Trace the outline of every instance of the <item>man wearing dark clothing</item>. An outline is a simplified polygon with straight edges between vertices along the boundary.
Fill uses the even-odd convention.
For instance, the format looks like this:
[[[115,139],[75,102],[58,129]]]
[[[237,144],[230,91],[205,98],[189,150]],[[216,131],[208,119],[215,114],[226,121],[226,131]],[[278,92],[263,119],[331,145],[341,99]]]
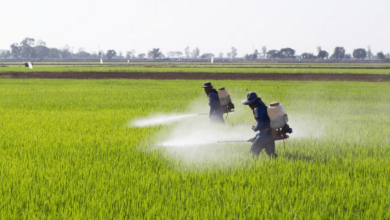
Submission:
[[[213,87],[211,83],[212,82],[205,82],[203,88],[209,99],[209,104],[210,108],[209,117],[212,122],[220,123],[224,123],[223,114],[221,107],[220,102],[218,95],[218,93]]]
[[[278,156],[275,152],[275,142],[272,136],[270,125],[270,119],[267,113],[267,107],[257,95],[257,94],[253,92],[248,92],[247,99],[242,101],[242,104],[247,105],[252,109],[255,119],[257,122],[256,126],[252,127],[253,131],[258,132],[253,139],[253,143],[251,147],[251,151],[254,155],[258,156],[265,147],[266,152],[268,156],[276,158]]]

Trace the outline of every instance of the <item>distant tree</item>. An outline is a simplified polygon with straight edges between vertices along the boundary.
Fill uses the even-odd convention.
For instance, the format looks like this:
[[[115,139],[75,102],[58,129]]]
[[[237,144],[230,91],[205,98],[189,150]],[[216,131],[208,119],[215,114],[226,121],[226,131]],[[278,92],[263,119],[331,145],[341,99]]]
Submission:
[[[3,52],[2,50],[1,57],[4,59],[6,59],[11,57],[11,52],[8,50],[4,50]]]
[[[15,43],[10,46],[11,50],[11,56],[14,58],[19,58],[21,54],[21,47],[16,43]]]
[[[227,57],[230,58],[231,58],[231,53],[227,53]]]
[[[270,58],[274,58],[272,59],[279,58],[280,58],[280,54],[278,50],[269,50],[267,53],[267,57]]]
[[[371,48],[369,45],[367,48],[367,57],[370,61],[374,56],[372,52],[371,49]]]
[[[257,59],[258,55],[258,50],[255,50],[253,54],[246,54],[245,57],[246,60],[253,60]]]
[[[325,50],[321,50],[321,52],[320,50],[317,56],[318,59],[325,59],[329,57],[329,53],[326,51]]]
[[[367,53],[365,49],[363,48],[358,48],[360,49],[355,49],[353,53],[353,57],[356,59],[365,59],[367,55]]]
[[[153,48],[152,50],[148,52],[148,57],[153,59],[153,60],[161,57],[162,55],[162,54],[159,48]]]
[[[316,59],[316,55],[315,57],[312,53],[302,53],[301,56],[302,59]]]
[[[75,57],[79,59],[83,59],[92,58],[91,56],[92,56],[91,54],[85,51],[79,51],[79,52],[75,54]]]
[[[253,54],[252,59],[257,59],[258,58],[258,54],[259,54],[257,49],[256,49]]]
[[[205,53],[201,55],[200,58],[203,59],[210,59],[215,56],[213,55],[215,54],[210,53]]]
[[[115,56],[116,56],[116,51],[114,50],[107,50],[106,55],[107,59],[110,60]]]
[[[40,40],[39,39],[36,43],[37,46],[46,46],[46,43],[44,41]]]
[[[333,59],[340,60],[344,59],[345,55],[345,49],[342,47],[336,47],[334,50],[334,52],[331,57]]]
[[[119,58],[123,59],[124,58],[123,55],[122,51],[120,51],[118,57]]]
[[[185,54],[187,59],[190,58],[191,54],[190,49],[188,46],[185,48]]]
[[[3,55],[6,59],[11,57],[11,52],[8,50],[7,49],[4,53],[3,51]]]
[[[100,50],[98,53],[98,55],[100,59],[104,58],[105,54],[104,51]]]
[[[180,51],[176,51],[176,55],[174,55],[178,58],[182,57],[183,53]]]
[[[135,55],[131,52],[133,51],[127,51],[126,54],[126,59],[132,59],[134,56]]]
[[[63,48],[61,52],[61,53],[63,59],[67,59],[72,58],[72,55],[74,54],[72,54],[70,46],[66,44]]]
[[[267,53],[267,50],[266,46],[263,46],[262,48],[262,52],[263,58],[265,58]]]
[[[59,49],[55,48],[50,48],[50,52],[49,57],[52,58],[61,58],[62,56],[61,51]]]
[[[352,57],[352,55],[350,54],[345,54],[344,60],[345,59],[350,60]]]
[[[99,59],[99,56],[97,52],[94,51],[90,53],[90,58],[95,59]]]
[[[139,54],[138,53],[138,58],[141,59],[145,58],[145,54],[143,53]]]
[[[321,46],[317,46],[317,52],[318,54],[321,50],[322,52],[322,50]]]
[[[378,51],[377,56],[380,60],[384,60],[385,58],[385,56],[383,52],[379,52]]]
[[[170,52],[167,52],[166,56],[169,58],[174,58],[176,56],[176,52],[172,51],[168,51]]]
[[[78,50],[78,54],[80,52],[85,52],[86,51],[84,47],[80,47]]]
[[[231,58],[234,59],[237,55],[237,49],[235,47],[231,47]]]
[[[32,47],[34,45],[35,41],[33,38],[26,38],[22,40],[20,44],[23,48],[23,46],[28,46]]]
[[[167,57],[172,58],[177,58],[181,57],[183,53],[179,51],[171,51],[167,53]]]
[[[38,45],[40,46],[36,46],[32,49],[34,49],[33,57],[36,58],[42,59],[46,57],[50,57],[50,49],[43,45]]]
[[[221,51],[219,54],[219,58],[223,58],[223,53]]]
[[[20,44],[21,48],[21,53],[22,57],[27,58],[31,58],[31,56],[34,50],[33,50],[32,46],[34,45],[35,41],[33,38],[26,38],[22,40]]]
[[[80,47],[78,50],[78,51],[74,56],[79,59],[83,59],[92,58],[92,54],[91,54],[87,52],[86,51],[84,47]]]
[[[295,54],[295,50],[294,50],[290,48],[282,48],[279,52],[279,57],[282,58],[294,58]]]
[[[175,52],[174,51],[170,51],[166,53],[168,54],[166,56],[169,58],[173,58],[175,56]]]
[[[198,58],[200,53],[199,49],[196,47],[193,51],[192,55],[194,59],[195,58]]]
[[[246,54],[245,57],[246,60],[252,60],[253,58],[253,54]]]

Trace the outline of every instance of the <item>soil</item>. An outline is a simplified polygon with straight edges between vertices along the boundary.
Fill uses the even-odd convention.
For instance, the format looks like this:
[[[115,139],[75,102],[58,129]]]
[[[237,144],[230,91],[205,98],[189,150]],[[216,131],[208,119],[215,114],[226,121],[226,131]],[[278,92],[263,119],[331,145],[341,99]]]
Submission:
[[[286,74],[264,73],[253,73],[249,74],[241,73],[185,73],[171,72],[163,73],[159,72],[135,73],[113,72],[41,72],[31,73],[14,72],[10,73],[0,73],[0,78],[33,78],[56,79],[162,79],[160,80],[168,79],[192,79],[215,80],[283,80],[306,81],[354,81],[377,82],[390,82],[390,75],[370,74],[322,74],[302,73],[296,74],[292,73]]]

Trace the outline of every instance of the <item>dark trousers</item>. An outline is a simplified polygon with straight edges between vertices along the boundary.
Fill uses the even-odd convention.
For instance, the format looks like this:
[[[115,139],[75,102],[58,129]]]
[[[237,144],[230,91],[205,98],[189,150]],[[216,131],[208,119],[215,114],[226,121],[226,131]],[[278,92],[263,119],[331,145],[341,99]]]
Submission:
[[[251,147],[251,153],[252,153],[257,156],[259,156],[259,155],[264,148],[268,156],[276,158],[277,156],[277,154],[275,152],[275,142],[271,134],[265,133],[258,133],[257,135],[256,133],[255,139]]]

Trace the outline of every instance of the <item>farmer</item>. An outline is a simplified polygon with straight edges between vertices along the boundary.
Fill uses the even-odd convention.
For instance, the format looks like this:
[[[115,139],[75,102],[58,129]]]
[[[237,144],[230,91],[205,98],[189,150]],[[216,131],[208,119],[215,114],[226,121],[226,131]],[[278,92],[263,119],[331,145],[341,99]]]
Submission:
[[[223,113],[221,108],[220,101],[218,96],[218,92],[214,89],[211,83],[212,82],[205,82],[203,86],[204,90],[207,95],[209,99],[209,104],[210,108],[209,117],[211,121],[211,122],[220,123],[224,124]]]
[[[242,101],[242,104],[247,105],[252,109],[255,118],[257,122],[257,125],[252,127],[253,131],[258,132],[255,137],[250,140],[254,142],[253,143],[250,150],[255,156],[259,156],[260,152],[265,148],[266,152],[270,157],[275,158],[278,156],[275,152],[275,142],[272,137],[270,125],[270,119],[267,113],[267,107],[257,95],[255,92],[249,92],[247,95],[247,99]]]

